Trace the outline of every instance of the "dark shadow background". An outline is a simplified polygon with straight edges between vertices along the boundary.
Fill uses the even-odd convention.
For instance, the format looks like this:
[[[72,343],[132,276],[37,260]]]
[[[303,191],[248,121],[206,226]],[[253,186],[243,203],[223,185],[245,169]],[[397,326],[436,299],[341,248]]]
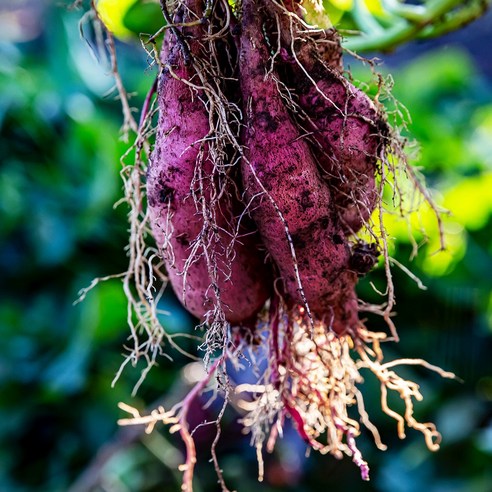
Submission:
[[[135,399],[130,396],[141,367],[127,369],[112,389],[111,382],[122,361],[123,346],[128,336],[125,301],[119,280],[102,283],[80,304],[73,306],[78,291],[95,277],[125,271],[126,207],[113,208],[121,193],[120,158],[127,145],[119,140],[120,108],[105,67],[97,64],[79,35],[77,24],[82,14],[48,2],[24,0],[0,5],[0,463],[0,490],[5,492],[118,491],[179,491],[181,443],[164,429],[147,436],[116,427],[122,413],[116,406],[120,400],[142,408],[157,400],[174,401],[186,384],[181,369],[189,362],[176,352],[152,371]],[[257,483],[255,455],[231,411],[226,414],[219,458],[231,489],[245,491],[486,492],[492,490],[492,18],[488,15],[459,32],[435,41],[408,45],[391,55],[379,55],[395,79],[395,94],[412,113],[411,134],[421,143],[421,165],[438,200],[454,212],[447,222],[450,254],[434,255],[435,242],[423,247],[417,260],[409,261],[410,245],[397,226],[392,233],[396,236],[395,257],[413,270],[429,288],[423,293],[404,273],[394,269],[400,344],[387,347],[387,357],[421,357],[459,375],[464,382],[449,381],[416,367],[400,371],[420,383],[425,399],[416,405],[416,417],[436,422],[444,438],[439,453],[429,453],[420,434],[409,430],[406,441],[398,441],[395,423],[379,410],[379,388],[368,374],[364,389],[369,411],[390,450],[378,452],[367,434],[361,437],[360,446],[371,467],[372,481],[364,484],[352,462],[314,454],[306,460],[304,446],[289,429],[274,455],[267,456],[265,483]],[[121,70],[128,89],[138,94],[132,101],[136,108],[154,79],[140,46],[119,43]],[[205,431],[197,434],[202,464],[197,467],[196,492],[219,490],[210,458],[210,435]],[[166,321],[171,330],[193,332],[192,321],[169,296],[165,306],[173,312]],[[360,285],[361,295],[371,296],[367,282]],[[196,409],[197,422],[208,416]],[[383,273],[375,271],[372,278],[376,283]]]

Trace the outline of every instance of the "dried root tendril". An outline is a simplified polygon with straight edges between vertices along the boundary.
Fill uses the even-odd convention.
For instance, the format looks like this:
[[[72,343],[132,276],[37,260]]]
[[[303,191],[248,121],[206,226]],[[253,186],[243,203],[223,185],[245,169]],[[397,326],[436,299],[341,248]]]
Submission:
[[[271,326],[277,327],[267,333],[264,343],[271,348],[264,358],[270,363],[257,384],[240,384],[235,391],[241,395],[238,406],[247,412],[241,421],[251,434],[252,443],[258,451],[265,447],[269,451],[273,450],[277,437],[282,435],[282,427],[286,417],[290,417],[306,444],[322,453],[328,453],[339,459],[344,455],[350,456],[358,467],[364,480],[369,480],[369,469],[357,446],[356,439],[361,433],[360,423],[370,431],[378,448],[382,450],[386,449],[375,426],[371,422],[365,408],[362,394],[358,387],[363,383],[360,369],[369,369],[381,383],[381,405],[384,412],[397,421],[398,436],[405,438],[405,426],[421,431],[429,449],[434,451],[439,448],[440,436],[433,423],[420,423],[413,416],[414,401],[423,400],[418,385],[399,376],[391,369],[399,365],[420,365],[446,378],[455,378],[454,374],[447,372],[420,359],[401,359],[384,363],[380,342],[388,337],[384,334],[371,332],[360,326],[359,337],[354,340],[350,335],[339,336],[331,332],[322,324],[315,325],[314,337],[303,315],[294,320],[277,312]],[[388,407],[387,399],[388,390],[395,391],[404,402],[405,410],[403,416]],[[355,407],[359,415],[359,422],[348,416],[350,407]]]

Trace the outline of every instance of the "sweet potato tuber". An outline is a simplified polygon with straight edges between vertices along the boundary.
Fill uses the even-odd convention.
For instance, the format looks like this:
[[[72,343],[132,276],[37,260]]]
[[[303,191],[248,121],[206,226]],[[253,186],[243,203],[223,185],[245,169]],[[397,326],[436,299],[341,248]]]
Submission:
[[[350,305],[350,313],[344,313],[346,293],[352,292],[355,281],[347,270],[350,252],[333,210],[329,186],[321,179],[307,142],[299,138],[299,131],[291,119],[275,81],[275,72],[267,73],[269,56],[262,34],[262,12],[256,0],[243,0],[243,20],[240,51],[241,87],[245,109],[244,156],[242,164],[243,182],[246,194],[252,200],[252,214],[266,247],[275,261],[282,279],[286,298],[293,304],[303,305],[306,300],[312,311],[320,317],[332,317],[334,309],[338,317],[356,323],[356,311]],[[300,283],[306,298],[302,298]],[[295,260],[291,246],[295,252]]]
[[[218,179],[228,180],[226,176],[218,177],[209,152],[210,125],[204,92],[191,87],[186,83],[201,84],[192,63],[186,63],[179,43],[168,44],[163,47],[164,61],[158,87],[159,121],[155,147],[148,170],[147,193],[151,224],[154,236],[165,261],[169,280],[178,297],[189,311],[199,318],[215,307],[218,299],[228,321],[235,324],[248,320],[256,315],[268,297],[270,284],[261,253],[257,249],[256,236],[240,227],[238,238],[232,242],[237,224],[234,218],[237,206],[229,192],[217,199]],[[201,25],[182,31],[192,38],[188,44],[192,56],[200,50]]]

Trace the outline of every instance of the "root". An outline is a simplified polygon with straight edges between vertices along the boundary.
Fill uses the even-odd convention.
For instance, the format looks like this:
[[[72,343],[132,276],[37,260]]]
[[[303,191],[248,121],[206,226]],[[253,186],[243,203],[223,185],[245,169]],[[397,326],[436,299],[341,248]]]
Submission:
[[[381,405],[384,412],[397,421],[398,437],[405,439],[405,425],[421,432],[424,436],[426,444],[429,450],[438,451],[441,437],[433,423],[420,423],[413,417],[414,405],[414,400],[421,401],[423,397],[417,384],[411,381],[405,380],[389,369],[400,365],[419,365],[437,373],[444,378],[457,379],[455,374],[448,372],[421,359],[400,359],[382,364],[383,356],[379,344],[379,340],[372,341],[371,333],[367,331],[364,335],[368,342],[373,342],[373,350],[376,355],[375,359],[371,358],[363,344],[358,344],[357,351],[360,357],[359,368],[367,368],[379,379],[381,390]],[[396,391],[405,404],[405,411],[403,416],[390,409],[387,403],[387,389]]]
[[[357,438],[361,433],[361,424],[372,434],[376,446],[382,450],[386,449],[375,426],[371,422],[365,409],[363,396],[359,388],[363,381],[360,369],[368,369],[380,380],[381,394],[381,405],[384,412],[397,421],[398,434],[400,438],[405,438],[405,426],[421,432],[429,449],[434,452],[439,448],[440,436],[433,423],[420,423],[413,417],[414,403],[423,399],[416,383],[401,378],[391,369],[400,365],[420,365],[446,378],[457,378],[454,374],[447,372],[420,359],[401,359],[384,363],[381,343],[388,337],[382,333],[373,333],[361,325],[356,339],[349,335],[337,336],[321,324],[317,325],[313,338],[309,326],[301,316],[293,321],[280,309],[277,313],[272,313],[271,330],[263,344],[269,347],[268,359],[269,365],[257,384],[237,386],[236,390],[241,396],[239,407],[247,411],[242,423],[251,434],[252,445],[260,452],[265,447],[271,453],[287,416],[291,419],[299,434],[308,446],[323,454],[328,453],[339,459],[344,455],[348,455],[360,470],[362,479],[369,480],[369,467],[362,457],[357,445]],[[400,415],[387,405],[388,390],[395,391],[405,403],[404,415]],[[348,416],[350,407],[358,409],[359,422]]]
[[[100,282],[116,278],[122,281],[124,292],[128,300],[127,322],[130,328],[129,345],[125,346],[127,354],[113,382],[113,386],[128,363],[135,367],[140,360],[145,360],[145,366],[134,389],[136,391],[159,356],[164,355],[163,348],[164,341],[180,351],[174,337],[170,336],[162,326],[161,319],[166,313],[157,307],[167,282],[156,248],[148,240],[150,229],[145,208],[144,180],[150,148],[150,141],[155,131],[152,123],[156,110],[152,101],[155,90],[155,82],[149,92],[142,109],[139,124],[136,120],[118,68],[115,43],[112,33],[106,29],[99,16],[95,3],[91,2],[92,9],[81,20],[81,31],[84,22],[93,22],[96,33],[101,31],[99,51],[106,54],[110,62],[110,70],[114,79],[123,114],[122,139],[128,141],[133,132],[133,142],[121,159],[122,165],[121,175],[124,187],[124,196],[116,203],[115,207],[124,203],[128,206],[129,240],[127,251],[129,261],[127,270],[119,274],[95,279],[88,288],[82,289],[79,294],[79,302]],[[125,162],[130,158],[134,159],[130,165]]]

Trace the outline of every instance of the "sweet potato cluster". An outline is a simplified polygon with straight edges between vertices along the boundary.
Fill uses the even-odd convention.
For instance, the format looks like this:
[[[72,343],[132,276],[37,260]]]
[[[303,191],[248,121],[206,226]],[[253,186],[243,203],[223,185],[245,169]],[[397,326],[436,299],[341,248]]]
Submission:
[[[377,203],[379,194],[375,183],[388,132],[384,117],[368,96],[343,77],[339,37],[333,30],[306,35],[293,3],[280,6],[270,0],[245,0],[232,12],[226,2],[217,2],[211,14],[200,0],[185,0],[176,7],[162,47],[158,90],[159,118],[155,146],[147,174],[147,196],[152,232],[165,262],[169,281],[184,306],[195,316],[205,321],[218,312],[232,325],[253,324],[266,302],[275,292],[289,309],[300,310],[339,333],[356,333],[358,322],[356,287],[358,276],[369,271],[377,256],[376,248],[362,248],[350,239],[367,222]]]

